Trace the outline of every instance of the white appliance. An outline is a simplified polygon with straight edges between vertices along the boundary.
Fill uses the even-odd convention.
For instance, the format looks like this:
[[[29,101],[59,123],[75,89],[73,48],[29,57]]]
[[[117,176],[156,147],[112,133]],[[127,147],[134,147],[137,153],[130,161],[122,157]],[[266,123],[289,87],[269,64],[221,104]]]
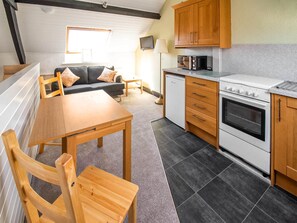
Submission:
[[[243,159],[263,172],[270,175],[270,94],[268,93],[268,89],[283,82],[282,80],[268,78],[248,75],[236,74],[220,78],[220,106],[219,143],[221,147]]]
[[[181,127],[185,129],[185,78],[179,76],[167,74],[166,77],[166,95],[165,116],[174,123]]]

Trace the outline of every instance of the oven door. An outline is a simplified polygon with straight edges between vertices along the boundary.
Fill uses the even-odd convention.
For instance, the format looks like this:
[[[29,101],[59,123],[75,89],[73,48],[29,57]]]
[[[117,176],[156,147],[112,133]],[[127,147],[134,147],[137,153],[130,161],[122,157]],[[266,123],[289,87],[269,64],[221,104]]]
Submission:
[[[220,92],[220,129],[241,139],[270,153],[270,105],[268,102],[264,102],[257,100],[228,93],[226,92]]]

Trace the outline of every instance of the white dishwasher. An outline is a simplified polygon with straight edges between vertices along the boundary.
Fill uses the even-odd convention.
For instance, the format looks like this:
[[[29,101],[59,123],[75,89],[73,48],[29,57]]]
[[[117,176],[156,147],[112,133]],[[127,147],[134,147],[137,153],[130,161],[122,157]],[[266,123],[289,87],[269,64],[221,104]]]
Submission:
[[[171,121],[184,129],[185,129],[185,78],[179,76],[167,74],[166,77],[166,89],[165,116]]]

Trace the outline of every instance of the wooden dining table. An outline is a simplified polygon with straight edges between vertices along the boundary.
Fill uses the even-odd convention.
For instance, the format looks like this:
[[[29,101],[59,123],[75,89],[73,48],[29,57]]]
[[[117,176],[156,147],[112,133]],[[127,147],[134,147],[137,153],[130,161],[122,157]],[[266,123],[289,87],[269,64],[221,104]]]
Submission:
[[[76,166],[77,154],[77,147],[78,145],[95,139],[98,140],[97,147],[103,147],[103,136],[114,133],[119,131],[123,131],[123,178],[131,182],[131,123],[133,115],[102,90],[97,91],[93,91],[73,94],[45,99],[41,99],[29,143],[29,147],[37,145],[62,138],[62,152],[65,153],[71,154]]]

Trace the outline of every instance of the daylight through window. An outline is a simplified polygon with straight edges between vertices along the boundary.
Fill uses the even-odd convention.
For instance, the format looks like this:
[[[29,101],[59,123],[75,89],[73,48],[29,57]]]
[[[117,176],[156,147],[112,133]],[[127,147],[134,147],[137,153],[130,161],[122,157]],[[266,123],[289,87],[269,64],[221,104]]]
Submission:
[[[105,29],[92,28],[76,27],[67,27],[67,35],[66,50],[66,54],[81,54],[85,59],[88,58],[89,60],[93,60],[96,56],[97,55],[105,51],[111,32],[111,30]]]

